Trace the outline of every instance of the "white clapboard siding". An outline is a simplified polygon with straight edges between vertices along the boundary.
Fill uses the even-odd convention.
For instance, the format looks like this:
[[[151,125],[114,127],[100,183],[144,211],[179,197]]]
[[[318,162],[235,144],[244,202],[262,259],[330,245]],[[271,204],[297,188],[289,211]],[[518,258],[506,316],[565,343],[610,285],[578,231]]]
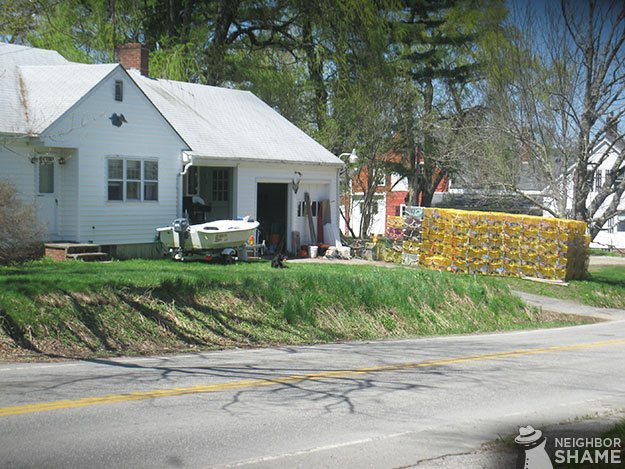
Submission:
[[[129,244],[150,242],[154,240],[156,228],[169,224],[176,216],[181,152],[185,147],[184,143],[122,69],[118,68],[93,89],[67,113],[47,130],[42,138],[47,145],[77,149],[77,154],[73,159],[77,165],[77,190],[72,195],[79,203],[77,209],[77,241],[101,244]],[[107,200],[107,159],[111,156],[146,159],[157,159],[159,163],[159,200],[144,202],[120,202]],[[114,96],[115,80],[123,80],[123,102],[115,101]],[[113,126],[109,118],[113,113],[122,114],[128,122],[119,127]]]
[[[4,180],[13,184],[17,191],[17,199],[26,204],[32,204],[36,201],[37,183],[36,164],[30,163],[30,158],[34,156],[39,152],[58,152],[58,149],[41,147],[35,139],[32,144],[14,142],[0,147],[0,180]],[[75,158],[67,158],[66,164],[62,165],[55,163],[54,171],[58,174],[55,180],[56,196],[58,200],[57,211],[57,221],[58,231],[55,238],[69,240],[77,239],[77,209],[78,205],[76,179],[78,165]],[[63,154],[72,155],[71,151],[57,154]]]
[[[17,191],[17,199],[25,203],[31,204],[34,202],[35,190],[35,165],[30,162],[30,159],[33,155],[33,149],[25,143],[13,142],[2,143],[0,146],[0,179],[13,185]]]

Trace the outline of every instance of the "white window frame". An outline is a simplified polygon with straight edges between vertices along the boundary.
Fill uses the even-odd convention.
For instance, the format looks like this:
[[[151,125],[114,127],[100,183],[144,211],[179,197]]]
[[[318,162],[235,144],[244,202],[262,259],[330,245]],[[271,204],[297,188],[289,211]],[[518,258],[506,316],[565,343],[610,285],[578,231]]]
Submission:
[[[305,200],[300,200],[302,201],[298,201],[297,210],[297,217],[307,217],[308,213],[305,206]],[[315,200],[310,202],[311,214],[312,217],[317,217],[318,212],[318,208],[321,203]]]
[[[50,195],[55,193],[56,191],[55,159],[56,155],[46,154],[42,154],[37,157],[37,179],[36,184],[37,194],[42,195]],[[42,165],[48,166],[51,172],[49,174],[51,178],[50,183],[51,187],[50,188],[51,190],[42,191]]]
[[[142,179],[143,173],[143,163],[140,159],[129,158],[124,160],[124,186],[125,192],[124,196],[127,201],[142,201],[142,195],[143,183]],[[129,163],[138,163],[138,177],[130,177],[129,172],[130,170]],[[133,184],[137,186],[137,197],[130,198],[128,189],[130,184]]]
[[[377,187],[385,187],[387,184],[387,177],[386,173],[383,173],[379,183],[378,183]]]
[[[211,182],[212,188],[212,198],[213,202],[228,202],[229,200],[230,176],[230,172],[228,168],[216,168],[212,170],[212,178]]]
[[[142,172],[141,170],[142,178],[142,182],[141,186],[142,192],[142,200],[146,202],[158,202],[159,198],[159,168],[158,159],[143,159],[142,162]],[[146,163],[156,163],[156,179],[152,179],[147,177],[146,172]],[[146,199],[146,189],[148,186],[148,184],[156,184],[156,199]]]
[[[115,80],[114,91],[114,100],[119,102],[123,102],[123,80]]]
[[[603,170],[597,169],[595,175],[595,192],[599,192],[601,189],[603,184],[602,171]]]
[[[145,158],[111,155],[106,157],[105,162],[105,175],[106,181],[105,186],[106,190],[105,199],[108,203],[145,202],[159,203],[159,189],[160,183],[158,177],[159,167],[159,160],[156,158]],[[122,178],[109,178],[109,161],[122,161]],[[109,182],[121,182],[122,188],[122,199],[109,199]],[[128,161],[136,161],[140,162],[140,175],[139,179],[128,177]],[[145,162],[152,162],[157,164],[157,179],[146,179],[145,168]],[[156,199],[145,199],[146,183],[156,183]],[[138,198],[128,199],[128,183],[139,183]]]

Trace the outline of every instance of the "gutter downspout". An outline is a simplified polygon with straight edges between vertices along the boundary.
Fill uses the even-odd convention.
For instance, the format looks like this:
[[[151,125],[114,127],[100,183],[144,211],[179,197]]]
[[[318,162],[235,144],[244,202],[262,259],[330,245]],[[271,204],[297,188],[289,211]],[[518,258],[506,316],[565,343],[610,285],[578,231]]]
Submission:
[[[189,154],[189,159],[187,163],[184,163],[186,155],[183,152],[183,170],[178,173],[177,184],[177,191],[176,189],[177,197],[177,202],[176,207],[177,219],[184,215],[183,211],[181,198],[183,189],[183,177],[187,174],[188,170],[194,163],[194,156]]]
[[[190,154],[190,158],[189,162],[184,165],[183,170],[183,171],[179,173],[181,175],[179,176],[183,176],[186,175],[188,170],[190,166],[194,165],[194,156]]]
[[[340,170],[336,170],[336,190],[335,194],[337,203],[336,201],[334,212],[334,218],[335,220],[340,234],[340,177]]]

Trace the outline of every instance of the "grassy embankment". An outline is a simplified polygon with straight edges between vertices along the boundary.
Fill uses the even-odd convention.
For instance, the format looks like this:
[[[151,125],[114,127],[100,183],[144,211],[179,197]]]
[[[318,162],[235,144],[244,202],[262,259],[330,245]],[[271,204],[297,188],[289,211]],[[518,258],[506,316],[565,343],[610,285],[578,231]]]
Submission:
[[[267,261],[226,265],[199,263],[180,264],[169,261],[130,261],[99,264],[76,262],[59,263],[45,260],[20,266],[0,268],[0,356],[13,357],[17,354],[34,356],[79,357],[144,354],[241,346],[254,346],[493,331],[573,323],[573,319],[542,315],[509,293],[506,283],[497,278],[448,274],[426,270],[323,264],[292,264],[289,269],[272,269]]]

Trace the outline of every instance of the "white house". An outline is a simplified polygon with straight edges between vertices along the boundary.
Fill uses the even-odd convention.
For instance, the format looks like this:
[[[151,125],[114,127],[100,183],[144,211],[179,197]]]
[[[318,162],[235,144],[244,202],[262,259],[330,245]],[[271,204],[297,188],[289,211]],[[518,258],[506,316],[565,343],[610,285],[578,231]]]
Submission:
[[[589,160],[591,164],[598,165],[596,170],[591,193],[587,196],[589,205],[595,199],[608,178],[619,159],[621,160],[621,172],[617,175],[616,184],[621,184],[623,180],[625,171],[625,161],[622,161],[625,148],[623,138],[617,139],[616,126],[607,133],[608,134],[595,148]],[[617,209],[624,212],[612,218],[607,222],[591,243],[591,247],[625,250],[625,197],[622,197]],[[614,195],[610,195],[601,206],[597,215],[601,216],[606,207],[612,202]]]
[[[120,64],[89,65],[69,62],[56,52],[0,43],[0,179],[6,179],[16,186],[22,201],[35,201],[38,217],[47,224],[49,240],[61,240],[110,246],[119,257],[153,246],[156,228],[170,224],[174,218],[189,214],[193,222],[249,216],[260,221],[265,236],[275,233],[285,237],[287,249],[293,250],[291,232],[298,231],[304,244],[310,242],[310,234],[302,205],[307,192],[314,202],[329,201],[331,222],[338,224],[338,176],[344,163],[250,92],[149,78],[147,49],[137,43],[120,48]]]

